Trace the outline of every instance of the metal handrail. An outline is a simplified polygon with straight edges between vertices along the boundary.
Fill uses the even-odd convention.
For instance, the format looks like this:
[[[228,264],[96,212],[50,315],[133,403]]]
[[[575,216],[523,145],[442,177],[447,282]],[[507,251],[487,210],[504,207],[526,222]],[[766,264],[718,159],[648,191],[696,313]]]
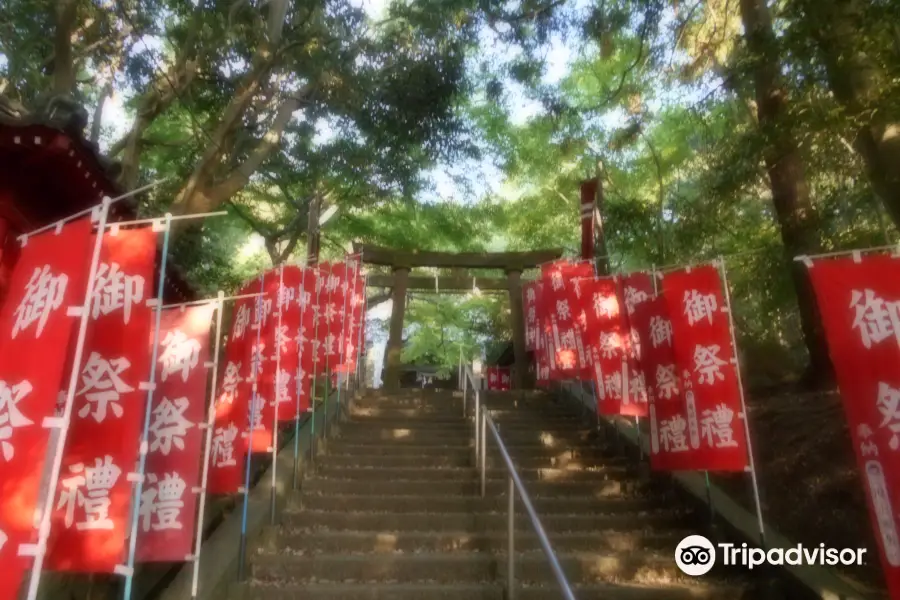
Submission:
[[[515,600],[515,500],[517,491],[544,553],[549,562],[564,599],[569,600],[576,600],[571,588],[526,490],[495,424],[486,407],[480,406],[480,395],[474,375],[468,365],[463,365],[461,370],[463,377],[461,384],[463,391],[463,410],[466,415],[466,399],[469,382],[475,391],[475,447],[476,463],[479,469],[481,497],[485,497],[486,485],[486,430],[490,430],[500,452],[507,470],[509,483],[508,498],[507,600]]]

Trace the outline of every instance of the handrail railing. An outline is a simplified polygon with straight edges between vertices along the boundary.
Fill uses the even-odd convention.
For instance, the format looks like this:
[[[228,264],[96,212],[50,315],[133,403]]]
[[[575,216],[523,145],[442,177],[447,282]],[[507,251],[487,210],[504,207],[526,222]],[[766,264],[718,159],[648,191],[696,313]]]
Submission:
[[[515,600],[515,501],[517,492],[550,566],[565,600],[576,600],[571,588],[512,460],[495,424],[486,407],[481,405],[479,388],[474,375],[468,365],[461,365],[463,396],[463,409],[466,416],[466,400],[468,385],[471,384],[475,392],[475,456],[479,471],[481,497],[485,497],[486,487],[486,431],[490,430],[507,470],[509,483],[508,492],[507,591],[506,600]]]

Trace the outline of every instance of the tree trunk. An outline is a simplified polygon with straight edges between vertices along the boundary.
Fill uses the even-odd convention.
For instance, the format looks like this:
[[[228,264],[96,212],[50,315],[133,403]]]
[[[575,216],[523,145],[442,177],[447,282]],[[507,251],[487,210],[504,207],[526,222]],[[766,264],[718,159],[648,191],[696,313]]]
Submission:
[[[804,341],[809,353],[810,363],[807,378],[811,383],[823,384],[832,381],[833,372],[810,280],[803,265],[792,260],[794,256],[814,253],[819,247],[816,213],[810,199],[802,162],[787,110],[787,98],[779,74],[780,67],[776,41],[766,0],[741,0],[740,5],[747,46],[750,54],[760,130],[765,137],[765,164],[770,183],[773,202],[797,297]]]
[[[112,91],[112,83],[107,83],[102,90],[98,99],[92,118],[90,136],[90,142],[93,144],[98,144],[101,132],[103,110],[106,100],[111,97]]]
[[[56,25],[54,35],[53,90],[55,94],[72,94],[75,87],[75,72],[72,49],[72,34],[77,12],[77,0],[58,0],[56,7]]]
[[[804,17],[812,26],[813,35],[825,66],[830,89],[850,117],[860,124],[853,146],[863,159],[868,177],[875,193],[879,196],[896,226],[900,229],[900,121],[891,118],[891,113],[879,105],[879,66],[864,49],[860,36],[864,26],[864,8],[855,0],[800,0]]]

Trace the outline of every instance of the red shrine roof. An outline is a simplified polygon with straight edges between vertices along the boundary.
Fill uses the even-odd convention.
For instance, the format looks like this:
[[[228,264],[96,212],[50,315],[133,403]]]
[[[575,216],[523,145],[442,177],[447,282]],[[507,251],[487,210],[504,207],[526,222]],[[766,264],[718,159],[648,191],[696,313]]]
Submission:
[[[15,233],[25,233],[97,204],[106,196],[114,197],[124,193],[115,182],[120,166],[102,156],[96,146],[83,138],[84,120],[83,109],[69,101],[50,102],[41,115],[28,113],[0,97],[0,219],[5,220]],[[195,294],[186,280],[175,267],[167,268],[165,302],[180,302],[194,299]],[[136,214],[136,200],[127,199],[111,205],[110,221],[134,220]]]

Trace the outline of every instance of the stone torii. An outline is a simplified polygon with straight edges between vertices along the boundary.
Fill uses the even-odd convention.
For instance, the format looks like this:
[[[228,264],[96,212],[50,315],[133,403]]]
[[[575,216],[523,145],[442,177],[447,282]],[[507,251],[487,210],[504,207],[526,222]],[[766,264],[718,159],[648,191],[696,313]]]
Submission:
[[[362,262],[373,265],[389,266],[393,274],[389,276],[370,275],[368,283],[371,287],[391,287],[393,304],[385,360],[385,389],[399,389],[403,330],[407,290],[412,289],[434,289],[435,279],[431,277],[410,277],[410,269],[417,267],[460,269],[489,269],[502,270],[507,278],[476,278],[476,284],[480,289],[497,291],[504,290],[508,292],[511,315],[515,364],[515,389],[526,388],[528,367],[525,340],[525,328],[521,276],[523,271],[560,258],[563,253],[563,248],[520,252],[503,252],[495,253],[467,252],[455,253],[412,250],[404,251],[365,244],[354,243],[354,252],[360,254]],[[437,285],[440,290],[466,290],[472,287],[472,277],[455,276],[438,278]]]

